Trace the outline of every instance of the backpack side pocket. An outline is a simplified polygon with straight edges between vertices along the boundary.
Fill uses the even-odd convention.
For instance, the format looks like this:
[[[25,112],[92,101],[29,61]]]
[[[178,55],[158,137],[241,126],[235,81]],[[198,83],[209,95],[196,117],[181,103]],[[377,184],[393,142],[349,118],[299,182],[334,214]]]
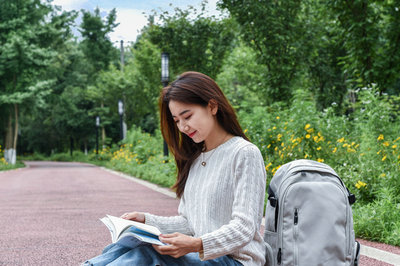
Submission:
[[[273,232],[266,230],[264,232],[264,240],[266,244],[267,247],[266,250],[267,255],[266,256],[268,265],[270,265],[274,266],[277,264],[277,260],[278,252],[277,253],[278,247],[278,234],[275,232]]]
[[[266,247],[266,254],[265,258],[266,258],[265,266],[275,266],[274,261],[273,252],[271,246],[266,242],[264,242]]]

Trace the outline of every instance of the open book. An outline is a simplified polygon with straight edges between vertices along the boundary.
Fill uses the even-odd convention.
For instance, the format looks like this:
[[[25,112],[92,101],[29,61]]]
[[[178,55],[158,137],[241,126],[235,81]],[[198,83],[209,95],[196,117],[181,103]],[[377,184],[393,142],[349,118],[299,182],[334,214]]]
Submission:
[[[161,242],[158,237],[161,233],[158,228],[146,224],[124,219],[109,215],[101,219],[100,219],[108,228],[111,234],[112,239],[112,243],[118,242],[118,244],[129,247],[135,247],[142,244],[147,243],[159,245],[167,245]]]

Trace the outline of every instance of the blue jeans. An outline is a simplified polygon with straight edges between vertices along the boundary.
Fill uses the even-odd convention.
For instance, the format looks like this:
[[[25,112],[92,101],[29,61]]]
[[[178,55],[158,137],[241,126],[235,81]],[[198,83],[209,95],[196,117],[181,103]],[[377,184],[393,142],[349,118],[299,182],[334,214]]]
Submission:
[[[242,265],[241,263],[228,256],[223,256],[212,260],[202,261],[200,259],[198,253],[190,253],[179,258],[174,258],[167,255],[162,255],[155,251],[151,245],[143,245],[133,248],[129,248],[115,244],[111,244],[104,249],[102,254],[87,261],[82,265],[87,266],[91,266],[114,265],[118,266],[123,265],[131,265],[166,266],[199,265],[209,266],[213,265],[230,266],[238,266]]]

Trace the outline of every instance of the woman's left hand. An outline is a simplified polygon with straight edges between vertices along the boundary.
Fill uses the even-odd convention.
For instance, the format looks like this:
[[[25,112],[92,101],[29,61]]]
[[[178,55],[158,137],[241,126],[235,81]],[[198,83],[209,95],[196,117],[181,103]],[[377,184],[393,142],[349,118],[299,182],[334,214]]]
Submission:
[[[202,242],[201,238],[196,238],[179,233],[176,233],[170,234],[164,234],[159,236],[160,241],[170,245],[161,246],[157,245],[153,245],[154,249],[159,253],[163,255],[169,255],[175,258],[180,257],[192,252],[199,252],[203,249]]]

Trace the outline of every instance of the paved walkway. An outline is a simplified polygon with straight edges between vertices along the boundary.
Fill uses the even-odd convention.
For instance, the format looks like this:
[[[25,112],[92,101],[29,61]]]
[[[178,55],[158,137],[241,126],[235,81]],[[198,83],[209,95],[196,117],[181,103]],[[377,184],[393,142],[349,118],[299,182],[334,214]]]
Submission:
[[[0,237],[1,241],[0,250],[0,265],[77,265],[86,259],[99,254],[104,246],[110,242],[110,237],[107,228],[98,220],[106,214],[118,216],[124,212],[133,210],[146,211],[162,215],[175,215],[178,203],[173,194],[169,191],[143,181],[132,178],[125,175],[87,164],[77,163],[35,162],[25,162],[29,167],[12,171],[0,172],[0,211],[2,215],[0,222]],[[364,246],[362,250],[361,265],[400,265],[400,248],[396,247],[363,241]]]

